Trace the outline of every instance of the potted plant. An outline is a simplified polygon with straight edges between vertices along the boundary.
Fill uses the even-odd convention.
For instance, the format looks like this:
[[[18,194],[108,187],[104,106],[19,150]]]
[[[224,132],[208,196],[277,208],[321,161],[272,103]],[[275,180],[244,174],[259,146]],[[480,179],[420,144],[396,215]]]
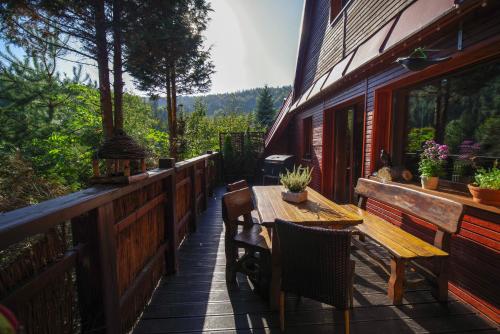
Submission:
[[[434,51],[440,51],[438,50],[431,50],[420,47],[414,50],[409,56],[397,58],[396,62],[398,63],[407,69],[411,71],[419,71],[424,69],[432,65],[451,59],[451,57],[442,57],[432,58],[427,55],[427,52]]]
[[[307,193],[306,188],[311,181],[312,177],[312,168],[306,167],[302,167],[300,164],[298,168],[294,166],[293,171],[287,170],[285,174],[280,174],[280,182],[286,189],[286,191],[282,191],[282,196],[283,200],[296,203],[300,203],[307,200]]]
[[[419,171],[421,175],[421,183],[423,189],[428,189],[435,190],[438,186],[439,178],[444,172],[444,168],[448,154],[448,149],[447,145],[441,145],[437,143],[433,140],[427,140],[424,145],[424,150],[420,156],[419,167]]]
[[[475,183],[467,185],[471,193],[474,201],[480,203],[488,205],[500,206],[500,169],[497,165],[497,161],[495,161],[493,168],[489,170],[485,169],[480,169],[476,172],[475,177]]]

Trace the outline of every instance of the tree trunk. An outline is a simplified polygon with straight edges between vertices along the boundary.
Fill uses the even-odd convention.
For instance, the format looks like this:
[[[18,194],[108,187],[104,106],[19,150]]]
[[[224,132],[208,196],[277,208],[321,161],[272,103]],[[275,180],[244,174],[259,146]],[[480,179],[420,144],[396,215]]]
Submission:
[[[123,129],[123,100],[122,55],[122,32],[121,28],[122,0],[113,0],[113,42],[114,56],[113,60],[114,80],[113,84],[114,90],[114,125],[115,129]]]
[[[167,117],[168,121],[169,141],[169,153],[171,158],[175,158],[175,154],[176,150],[174,149],[175,145],[175,131],[173,126],[174,122],[173,118],[172,97],[172,87],[170,79],[170,73],[166,73],[166,99]]]
[[[170,78],[171,92],[172,112],[171,110],[172,116],[172,136],[174,139],[171,143],[171,156],[177,160],[178,156],[177,155],[177,140],[178,142],[177,133],[177,102],[175,76],[175,69],[173,69],[172,68]]]
[[[105,6],[104,0],[94,0],[93,4],[94,10],[95,37],[96,41],[96,47],[98,71],[99,82],[100,104],[102,115],[102,120],[104,135],[105,138],[111,138],[113,131],[113,113],[111,97],[109,72],[107,43],[106,36],[106,29]]]

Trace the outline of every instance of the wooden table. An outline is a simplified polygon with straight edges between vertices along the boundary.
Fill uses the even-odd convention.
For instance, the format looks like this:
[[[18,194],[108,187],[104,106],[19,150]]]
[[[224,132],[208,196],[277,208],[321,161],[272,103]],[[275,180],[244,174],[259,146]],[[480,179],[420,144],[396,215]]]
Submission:
[[[362,223],[363,219],[356,214],[345,209],[341,206],[331,201],[319,193],[308,187],[308,201],[298,204],[282,201],[281,192],[285,189],[281,186],[253,186],[254,200],[262,222],[267,227],[272,229],[272,274],[270,292],[270,304],[272,309],[277,310],[279,306],[279,300],[281,276],[281,265],[279,249],[279,243],[277,235],[274,230],[274,222],[276,218],[292,222],[303,225],[330,228],[344,228],[356,225]]]

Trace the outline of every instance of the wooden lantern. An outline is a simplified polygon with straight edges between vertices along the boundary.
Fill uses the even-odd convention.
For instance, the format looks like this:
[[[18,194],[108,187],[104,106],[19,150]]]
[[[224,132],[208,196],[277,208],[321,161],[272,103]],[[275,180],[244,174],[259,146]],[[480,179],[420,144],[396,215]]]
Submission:
[[[146,156],[146,151],[129,136],[120,130],[114,133],[113,137],[105,141],[95,154],[93,161],[93,176],[90,182],[97,183],[123,183],[128,184],[148,177],[145,160]],[[101,174],[100,165],[100,161],[105,161],[105,172]]]

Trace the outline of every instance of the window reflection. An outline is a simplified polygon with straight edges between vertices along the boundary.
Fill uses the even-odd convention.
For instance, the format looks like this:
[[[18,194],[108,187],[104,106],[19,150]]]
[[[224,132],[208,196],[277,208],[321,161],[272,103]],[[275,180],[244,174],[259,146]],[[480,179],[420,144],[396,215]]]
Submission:
[[[466,183],[470,182],[475,169],[480,166],[487,167],[491,166],[494,160],[500,158],[500,61],[476,66],[468,70],[430,82],[425,83],[410,89],[399,92],[396,96],[400,100],[397,104],[395,121],[400,124],[405,123],[405,130],[400,141],[395,138],[395,146],[404,143],[402,163],[417,176],[417,164],[422,145],[425,141],[431,139],[449,146],[450,156],[447,166],[447,174],[446,178],[455,182]],[[403,113],[398,112],[397,108],[403,109]]]

